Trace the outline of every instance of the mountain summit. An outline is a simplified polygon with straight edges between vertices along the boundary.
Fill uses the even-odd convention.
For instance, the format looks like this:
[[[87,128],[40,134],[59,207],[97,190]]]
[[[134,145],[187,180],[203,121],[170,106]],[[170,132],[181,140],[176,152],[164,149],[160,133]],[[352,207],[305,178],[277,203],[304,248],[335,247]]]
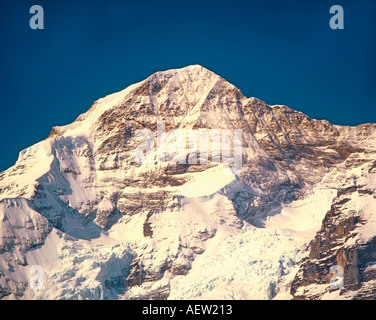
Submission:
[[[234,86],[216,74],[198,65],[155,73],[143,81],[94,102],[91,108],[69,125],[54,127],[47,139],[21,152],[15,165],[0,174],[0,299],[228,299],[319,299],[324,298],[355,299],[376,298],[375,249],[376,217],[372,209],[376,207],[376,124],[366,124],[353,127],[334,125],[324,120],[316,120],[282,105],[270,106],[256,98],[247,98]],[[241,165],[235,170],[237,159]]]

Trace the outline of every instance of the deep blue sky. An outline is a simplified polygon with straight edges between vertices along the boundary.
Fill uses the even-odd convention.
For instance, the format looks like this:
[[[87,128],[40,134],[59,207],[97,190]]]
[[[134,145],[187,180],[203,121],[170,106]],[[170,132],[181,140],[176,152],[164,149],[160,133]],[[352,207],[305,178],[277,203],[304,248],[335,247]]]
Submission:
[[[376,18],[376,0],[341,1],[337,0],[261,1],[214,1],[196,0],[148,1],[0,0],[0,99],[1,106],[0,129],[0,172],[16,162],[19,151],[45,138],[52,126],[68,124],[88,109],[93,101],[143,79],[156,71],[199,64],[217,73],[241,89],[244,95],[257,97],[271,104],[284,104],[301,111],[314,118],[328,120],[336,124],[354,125],[367,122],[376,122]],[[329,25],[329,7],[338,3],[344,7],[345,30],[330,30]],[[45,30],[33,30],[29,29],[30,7],[35,4],[43,5],[45,13]]]

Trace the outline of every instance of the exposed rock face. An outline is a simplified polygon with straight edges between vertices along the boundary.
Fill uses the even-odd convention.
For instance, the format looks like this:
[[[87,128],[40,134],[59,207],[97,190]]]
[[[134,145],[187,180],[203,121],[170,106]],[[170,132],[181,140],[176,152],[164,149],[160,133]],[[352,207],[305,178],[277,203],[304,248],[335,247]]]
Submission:
[[[247,98],[235,87],[217,75],[200,66],[190,66],[182,69],[159,72],[122,91],[96,101],[88,111],[71,124],[63,127],[54,127],[46,140],[21,152],[16,165],[0,174],[0,298],[29,297],[69,299],[165,299],[169,297],[173,279],[188,276],[196,260],[221,239],[235,237],[250,225],[264,227],[266,220],[285,205],[303,199],[318,186],[339,190],[325,217],[293,282],[291,292],[294,298],[320,298],[325,294],[332,278],[331,267],[337,265],[344,269],[343,298],[370,298],[374,296],[375,269],[373,265],[376,232],[372,233],[373,219],[369,212],[375,193],[374,185],[376,141],[376,124],[368,124],[352,127],[335,126],[324,120],[315,120],[285,106],[270,106],[256,98]],[[197,130],[205,135],[213,128],[222,138],[224,130],[242,130],[242,171],[224,175],[225,161],[203,163],[204,155],[193,148],[177,132]],[[146,128],[155,142],[155,161],[149,165],[136,162],[135,152],[143,142],[136,133]],[[40,292],[29,290],[29,268],[40,261],[48,274],[48,287]],[[268,298],[274,298],[278,293],[281,278],[288,272],[278,265],[278,278],[267,285]],[[166,140],[166,161],[158,161],[162,147],[158,142],[158,123],[163,123]],[[176,163],[177,159],[189,159],[197,155],[197,164],[189,161]],[[186,153],[181,154],[179,147],[186,145]],[[212,145],[212,159],[216,150]]]
[[[330,209],[323,220],[321,228],[309,245],[309,255],[302,261],[300,269],[292,283],[291,292],[295,299],[320,299],[325,293],[340,289],[340,294],[343,298],[364,299],[375,299],[374,290],[376,277],[374,272],[375,258],[375,237],[373,232],[364,234],[364,228],[373,227],[374,209],[367,206],[371,203],[375,204],[376,192],[365,185],[357,185],[355,176],[353,176],[354,185],[339,189]],[[333,285],[331,281],[336,275],[342,277],[342,285],[338,287]],[[363,165],[361,169],[369,172],[373,162]],[[367,209],[372,211],[367,213]]]

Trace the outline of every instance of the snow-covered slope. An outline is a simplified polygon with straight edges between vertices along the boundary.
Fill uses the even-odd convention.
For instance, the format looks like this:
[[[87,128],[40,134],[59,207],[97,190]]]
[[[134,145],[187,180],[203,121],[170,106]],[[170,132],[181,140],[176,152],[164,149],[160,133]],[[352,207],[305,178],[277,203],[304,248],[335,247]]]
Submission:
[[[270,106],[256,98],[245,98],[238,89],[216,74],[198,65],[155,73],[147,79],[97,101],[71,124],[53,128],[47,139],[21,152],[17,164],[0,174],[0,299],[194,299],[229,298],[241,299],[340,298],[375,298],[375,218],[373,213],[376,185],[375,181],[376,125],[368,124],[352,127],[335,126],[324,120],[318,121],[285,106]],[[236,152],[223,153],[224,140],[216,146],[213,139],[236,130],[241,131],[240,168],[236,168]],[[211,153],[222,152],[221,162],[208,157],[186,139],[193,132],[202,137],[212,136]],[[137,153],[144,142],[137,135],[141,132],[147,132],[155,152],[149,162],[138,161]],[[333,291],[330,286],[333,273],[329,272],[332,266],[341,266],[344,270],[345,287]],[[160,143],[159,131],[163,127],[166,145]],[[38,275],[43,276],[36,287],[34,281]],[[160,160],[166,149],[166,159]],[[229,146],[234,147],[234,136]]]

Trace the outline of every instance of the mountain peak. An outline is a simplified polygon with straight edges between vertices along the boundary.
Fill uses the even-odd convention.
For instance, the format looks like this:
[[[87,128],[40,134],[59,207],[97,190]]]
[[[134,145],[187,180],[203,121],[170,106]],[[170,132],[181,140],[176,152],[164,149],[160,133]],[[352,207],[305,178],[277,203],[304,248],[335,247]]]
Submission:
[[[121,91],[109,95],[94,102],[91,108],[85,113],[81,115],[71,124],[64,126],[54,126],[49,136],[61,135],[68,131],[68,134],[77,135],[82,135],[83,131],[85,136],[91,135],[97,121],[106,122],[106,119],[115,114],[118,121],[131,113],[138,117],[143,116],[146,120],[152,115],[165,119],[175,117],[180,121],[194,110],[197,117],[204,104],[206,99],[220,99],[224,98],[229,99],[230,95],[235,100],[243,97],[239,89],[215,73],[198,64],[194,64],[185,67],[160,71],[154,73],[144,80],[130,86]],[[214,105],[220,105],[219,102]]]
[[[184,83],[188,81],[193,82],[199,82],[203,85],[208,84],[212,84],[220,79],[224,80],[220,76],[213,72],[200,65],[196,64],[197,65],[189,65],[185,67],[181,68],[169,69],[170,70],[160,71],[156,72],[147,78],[144,82],[149,82],[158,79],[162,79],[169,80],[171,79],[181,81],[179,82]]]
[[[376,128],[372,125],[349,127],[334,126],[327,122],[312,119],[284,106],[271,107],[257,98],[245,98],[237,88],[211,71],[199,65],[191,65],[183,68],[157,72],[146,79],[121,91],[97,100],[89,110],[70,125],[54,128],[50,138],[21,152],[19,159],[13,167],[0,174],[0,299],[147,299],[234,298],[271,299],[275,297],[317,298],[329,294],[344,298],[374,298],[376,282],[375,266],[376,220],[373,209],[376,205]],[[333,267],[344,274],[344,290],[334,290],[329,276]],[[36,289],[30,272],[36,267],[50,275],[37,283],[45,285]],[[241,171],[230,171],[224,169],[240,163]],[[145,154],[147,161],[138,161]]]
[[[215,73],[206,68],[201,65],[197,64],[192,64],[194,65],[190,65],[180,68],[176,68],[170,69],[163,71],[159,71],[154,74],[160,74],[167,73],[165,74],[184,73],[191,73],[204,74],[211,73],[215,74]]]

